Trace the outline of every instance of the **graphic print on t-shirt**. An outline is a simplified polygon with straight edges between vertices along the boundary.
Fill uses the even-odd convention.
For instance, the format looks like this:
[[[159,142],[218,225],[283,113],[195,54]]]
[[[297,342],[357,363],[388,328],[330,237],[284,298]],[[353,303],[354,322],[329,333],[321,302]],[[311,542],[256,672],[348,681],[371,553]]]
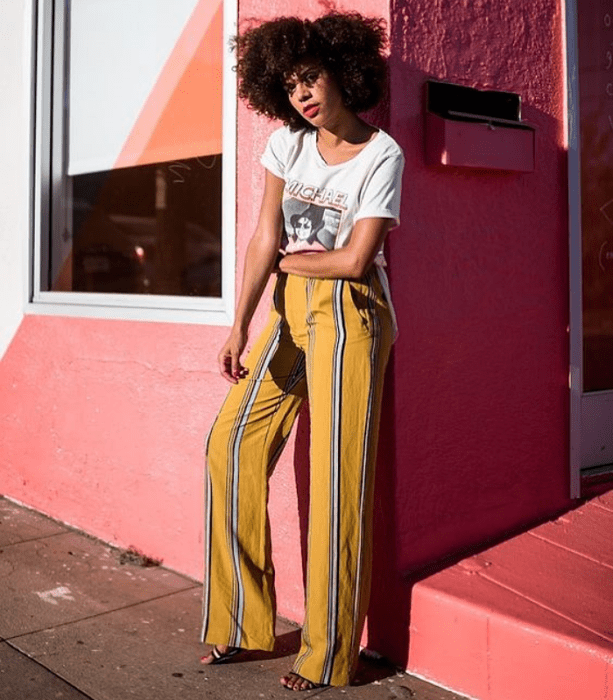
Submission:
[[[285,246],[286,253],[292,253],[300,251],[321,251],[334,249],[341,222],[343,212],[341,207],[322,206],[312,202],[307,202],[289,196],[283,203],[283,209],[287,242]]]

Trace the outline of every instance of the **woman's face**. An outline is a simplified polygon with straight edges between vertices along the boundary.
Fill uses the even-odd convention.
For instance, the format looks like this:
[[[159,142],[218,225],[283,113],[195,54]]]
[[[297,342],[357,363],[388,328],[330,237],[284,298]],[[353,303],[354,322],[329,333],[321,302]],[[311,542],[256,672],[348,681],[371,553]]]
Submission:
[[[294,232],[296,236],[299,240],[307,240],[311,236],[312,228],[312,223],[310,219],[305,216],[301,216],[297,221],[294,226]]]
[[[326,70],[315,64],[309,63],[298,66],[292,75],[288,77],[285,84],[291,105],[309,122],[316,127],[331,125],[345,110],[341,93],[335,80]]]

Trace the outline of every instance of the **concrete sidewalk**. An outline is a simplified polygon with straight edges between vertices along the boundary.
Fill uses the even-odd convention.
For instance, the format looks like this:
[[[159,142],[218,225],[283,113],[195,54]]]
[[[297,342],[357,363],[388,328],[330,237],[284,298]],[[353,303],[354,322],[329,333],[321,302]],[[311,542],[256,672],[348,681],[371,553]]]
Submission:
[[[206,648],[198,643],[201,591],[197,582],[122,552],[0,497],[0,700],[174,700],[288,698],[288,691],[281,687],[277,679],[288,670],[299,643],[299,629],[284,620],[278,620],[278,649],[272,654],[249,652],[242,661],[214,667],[202,667],[198,661]],[[363,661],[355,685],[345,688],[332,688],[301,693],[301,697],[348,698],[382,700],[405,698],[416,700],[457,700],[461,697],[408,675]]]

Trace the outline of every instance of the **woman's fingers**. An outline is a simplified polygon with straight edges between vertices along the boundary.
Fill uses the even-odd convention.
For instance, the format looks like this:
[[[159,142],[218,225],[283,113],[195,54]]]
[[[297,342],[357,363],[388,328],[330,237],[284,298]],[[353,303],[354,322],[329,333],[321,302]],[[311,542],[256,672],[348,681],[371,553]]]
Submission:
[[[231,383],[236,384],[238,380],[234,376],[232,356],[229,354],[225,354],[227,355],[220,356],[219,364],[220,370],[222,377]]]
[[[241,379],[247,376],[249,370],[240,363],[240,357],[242,353],[242,347],[238,347],[228,342],[222,349],[218,357],[218,361],[221,375],[229,382],[235,384]]]
[[[248,372],[247,368],[242,365],[240,361],[240,355],[237,353],[232,355],[231,367],[232,371],[232,376],[235,384],[238,379],[244,378]]]
[[[248,368],[245,367],[239,364],[239,368],[236,375],[235,375],[237,379],[241,379],[245,378],[248,374],[249,372]]]

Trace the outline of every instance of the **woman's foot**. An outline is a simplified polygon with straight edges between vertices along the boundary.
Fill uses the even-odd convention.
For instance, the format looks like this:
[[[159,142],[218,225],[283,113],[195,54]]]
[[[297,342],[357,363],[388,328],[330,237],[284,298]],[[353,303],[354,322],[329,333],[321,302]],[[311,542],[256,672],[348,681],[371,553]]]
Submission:
[[[201,664],[208,665],[220,664],[226,662],[236,655],[241,651],[241,647],[232,647],[225,645],[216,645],[208,655],[201,657]]]
[[[318,684],[307,679],[294,672],[290,672],[279,680],[283,686],[290,690],[299,691],[306,691],[326,687],[324,684]]]

